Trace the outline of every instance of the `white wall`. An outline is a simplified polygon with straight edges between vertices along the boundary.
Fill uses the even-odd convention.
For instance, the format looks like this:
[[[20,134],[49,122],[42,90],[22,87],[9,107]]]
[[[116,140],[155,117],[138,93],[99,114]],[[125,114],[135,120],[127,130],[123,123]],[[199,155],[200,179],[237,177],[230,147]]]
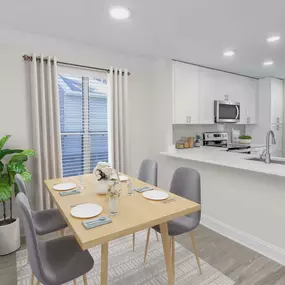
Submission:
[[[131,174],[136,175],[142,160],[149,157],[155,157],[161,150],[165,150],[171,139],[171,114],[172,110],[171,103],[171,60],[153,58],[117,53],[75,43],[31,34],[26,34],[13,30],[0,30],[0,70],[1,92],[0,135],[11,134],[12,138],[8,146],[27,148],[32,148],[30,97],[26,83],[28,77],[22,57],[24,53],[34,53],[46,55],[54,55],[61,61],[106,68],[113,66],[128,68],[132,74],[129,81],[130,124],[131,146],[130,152],[131,160]]]

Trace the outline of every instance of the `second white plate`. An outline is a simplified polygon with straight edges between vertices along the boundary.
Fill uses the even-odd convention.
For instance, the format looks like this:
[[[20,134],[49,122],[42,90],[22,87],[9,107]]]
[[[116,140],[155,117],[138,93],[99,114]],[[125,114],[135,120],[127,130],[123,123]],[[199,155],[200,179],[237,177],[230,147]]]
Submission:
[[[169,194],[163,191],[157,190],[153,190],[151,191],[143,192],[142,195],[146,198],[152,200],[157,200],[155,201],[163,200],[167,199],[169,196]]]
[[[119,178],[121,182],[127,181],[128,179],[128,177],[124,175],[119,175]],[[117,179],[117,176],[112,176],[111,179]]]
[[[71,214],[73,217],[80,218],[89,218],[94,217],[100,214],[103,210],[103,209],[100,205],[91,203],[85,203],[73,207],[71,210]]]
[[[63,191],[70,190],[76,188],[76,184],[74,183],[61,183],[59,184],[53,185],[53,189],[57,191]]]

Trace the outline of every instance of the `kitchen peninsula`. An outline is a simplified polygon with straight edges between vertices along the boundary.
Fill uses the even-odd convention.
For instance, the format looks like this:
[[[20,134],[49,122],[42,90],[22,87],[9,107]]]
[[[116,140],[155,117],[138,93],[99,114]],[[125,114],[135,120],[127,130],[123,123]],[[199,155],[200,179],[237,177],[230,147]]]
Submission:
[[[221,148],[203,147],[184,150],[178,150],[173,148],[166,152],[162,152],[159,158],[159,186],[169,189],[170,182],[173,172],[179,167],[191,167],[198,170],[201,174],[202,188],[202,224],[262,254],[285,265],[285,230],[283,224],[285,220],[285,165],[274,163],[266,164],[262,161],[253,161],[248,159],[254,157],[250,155],[239,153],[230,153]]]

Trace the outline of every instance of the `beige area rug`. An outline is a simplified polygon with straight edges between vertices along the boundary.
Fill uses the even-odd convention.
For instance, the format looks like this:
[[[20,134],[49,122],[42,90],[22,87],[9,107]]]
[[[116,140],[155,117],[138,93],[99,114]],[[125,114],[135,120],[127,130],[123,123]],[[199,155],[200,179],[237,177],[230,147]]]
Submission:
[[[111,242],[109,248],[109,272],[108,277],[109,281],[109,285],[167,285],[167,276],[162,245],[161,241],[156,240],[154,231],[151,232],[150,244],[147,259],[147,264],[143,263],[144,250],[146,238],[146,231],[142,231],[136,234],[136,251],[132,252],[132,236],[128,236]],[[233,285],[235,282],[230,279],[201,259],[202,274],[199,274],[194,254],[176,242],[175,281],[175,285]],[[22,285],[31,284],[31,272],[27,256],[27,250],[22,250],[17,252],[17,284]],[[100,285],[100,246],[89,249],[95,263],[93,268],[87,275],[88,281],[88,285]],[[83,285],[83,279],[78,277],[77,285]],[[67,283],[72,285],[73,282]]]

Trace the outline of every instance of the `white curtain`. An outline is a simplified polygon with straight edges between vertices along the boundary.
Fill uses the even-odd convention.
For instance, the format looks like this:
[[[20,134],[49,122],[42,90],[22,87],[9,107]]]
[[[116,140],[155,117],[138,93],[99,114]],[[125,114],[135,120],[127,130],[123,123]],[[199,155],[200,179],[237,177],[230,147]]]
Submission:
[[[130,148],[129,143],[129,122],[128,91],[128,69],[115,68],[111,67],[108,77],[108,86],[109,90],[108,97],[109,130],[108,132],[109,138],[109,160],[111,164],[116,170],[127,174],[130,169],[129,160],[130,160],[129,153]]]
[[[28,62],[30,72],[32,119],[33,143],[33,147],[36,152],[33,168],[33,176],[36,207],[37,210],[47,209],[51,207],[51,203],[50,198],[44,184],[44,180],[53,178],[62,177],[61,149],[59,103],[57,77],[57,63],[56,58],[47,57],[45,58],[41,54],[38,60],[36,54],[33,54],[32,61]]]

